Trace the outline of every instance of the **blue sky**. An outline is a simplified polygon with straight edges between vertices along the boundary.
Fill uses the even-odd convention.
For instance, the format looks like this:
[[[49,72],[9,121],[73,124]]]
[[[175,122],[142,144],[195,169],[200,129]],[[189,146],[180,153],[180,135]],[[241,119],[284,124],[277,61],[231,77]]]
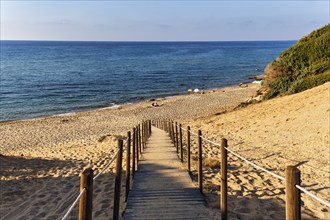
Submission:
[[[59,40],[126,41],[204,41],[257,40],[296,40],[312,31],[329,23],[329,1],[277,1],[189,1],[185,0],[177,1],[79,1],[17,1],[1,0],[1,40]]]

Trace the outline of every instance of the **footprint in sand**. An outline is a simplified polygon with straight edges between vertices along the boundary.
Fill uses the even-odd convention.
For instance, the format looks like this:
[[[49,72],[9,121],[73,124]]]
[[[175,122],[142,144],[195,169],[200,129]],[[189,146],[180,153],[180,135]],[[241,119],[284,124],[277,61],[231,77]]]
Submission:
[[[263,181],[263,185],[268,186],[273,186],[273,183],[268,179]]]

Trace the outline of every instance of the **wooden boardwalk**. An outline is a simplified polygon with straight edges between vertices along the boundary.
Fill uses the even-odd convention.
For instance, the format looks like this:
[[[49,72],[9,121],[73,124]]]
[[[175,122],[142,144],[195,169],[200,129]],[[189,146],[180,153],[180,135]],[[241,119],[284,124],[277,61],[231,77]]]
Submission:
[[[210,208],[206,207],[206,203],[203,197],[197,188],[193,184],[187,171],[181,168],[181,163],[167,133],[157,128],[153,127],[152,134],[142,155],[138,168],[138,172],[135,173],[133,187],[129,195],[125,212],[123,218],[124,220],[137,219],[145,220],[172,219],[220,219],[219,215],[211,211]]]

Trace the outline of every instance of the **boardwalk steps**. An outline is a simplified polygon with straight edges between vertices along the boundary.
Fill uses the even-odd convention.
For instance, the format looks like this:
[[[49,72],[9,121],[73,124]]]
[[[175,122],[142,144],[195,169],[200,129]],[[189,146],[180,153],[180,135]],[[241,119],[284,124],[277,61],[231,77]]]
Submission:
[[[135,175],[134,180],[133,187],[129,195],[125,212],[123,218],[124,220],[139,219],[189,219],[220,219],[219,215],[213,212],[207,207],[204,199],[200,192],[193,184],[187,171],[181,168],[181,164],[177,156],[176,150],[172,145],[168,135],[162,130],[153,127],[153,132],[148,142],[147,147],[143,153],[139,164],[139,168]]]

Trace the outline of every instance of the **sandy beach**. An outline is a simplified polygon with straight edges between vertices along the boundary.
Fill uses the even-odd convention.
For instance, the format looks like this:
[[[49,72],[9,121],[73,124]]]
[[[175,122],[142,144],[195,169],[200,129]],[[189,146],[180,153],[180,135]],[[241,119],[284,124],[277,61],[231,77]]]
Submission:
[[[163,98],[156,101],[161,107],[151,108],[152,101],[146,101],[114,108],[107,108],[67,115],[4,123],[0,124],[1,219],[58,219],[62,217],[79,192],[79,173],[86,167],[92,166],[97,174],[108,163],[115,151],[117,138],[124,135],[142,120],[153,119],[170,119],[181,122],[184,126],[190,125],[194,131],[201,129],[206,137],[220,143],[222,137],[227,137],[230,148],[256,163],[282,176],[286,165],[297,165],[302,174],[302,185],[321,198],[329,200],[330,167],[329,132],[329,83],[313,89],[297,94],[238,108],[239,104],[252,96],[258,88],[259,84],[251,84],[244,88],[235,86],[175,97],[168,99]],[[229,219],[281,219],[285,218],[284,199],[284,182],[255,169],[230,154],[229,191]],[[113,177],[113,165],[95,182],[93,215],[95,219],[112,219]],[[218,212],[218,198],[216,194],[219,183],[219,152],[216,146],[205,145],[204,152],[206,170],[204,187],[207,192],[206,196],[211,208]],[[303,195],[303,217],[307,219],[329,219],[329,210],[316,201]],[[76,220],[77,208],[70,217]]]
[[[330,150],[329,145],[330,123],[330,92],[330,83],[293,95],[277,98],[224,114],[209,117],[199,120],[185,120],[184,125],[190,125],[193,130],[201,129],[204,137],[221,144],[221,138],[228,139],[229,147],[245,158],[285,178],[285,167],[289,165],[297,166],[301,171],[302,186],[324,200],[329,201],[330,195],[329,185],[330,181]],[[230,218],[235,219],[285,219],[285,183],[274,177],[251,166],[229,153],[229,206]],[[209,167],[205,178],[207,182],[205,188],[209,191],[208,198],[212,207],[218,207],[217,188],[220,184],[219,166],[220,156],[218,147],[203,143],[206,145],[204,153],[205,165]],[[302,212],[303,219],[330,219],[330,209],[302,192],[303,207]],[[195,153],[197,155],[196,138],[194,138]]]
[[[156,100],[163,106],[155,108],[150,107],[153,101],[147,101],[115,108],[104,108],[98,110],[67,115],[4,123],[0,123],[1,169],[1,211],[3,219],[28,219],[43,218],[48,219],[61,218],[79,192],[79,173],[86,167],[92,166],[97,174],[108,162],[116,150],[116,138],[124,135],[137,124],[146,119],[169,118],[176,120],[180,120],[210,115],[232,109],[256,91],[257,85],[251,85],[245,88],[231,87],[207,91],[203,93]],[[94,217],[98,219],[107,219],[112,217],[113,193],[112,189],[114,181],[112,166],[98,179],[99,183],[95,183]],[[77,215],[77,210],[71,215],[74,220]]]

